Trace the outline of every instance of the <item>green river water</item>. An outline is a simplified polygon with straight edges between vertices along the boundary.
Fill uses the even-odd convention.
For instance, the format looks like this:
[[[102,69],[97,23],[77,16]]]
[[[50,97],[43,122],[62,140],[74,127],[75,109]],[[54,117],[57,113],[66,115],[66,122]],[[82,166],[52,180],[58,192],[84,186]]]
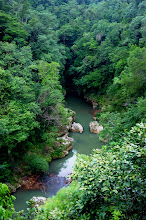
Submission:
[[[89,128],[89,124],[92,120],[93,122],[92,111],[92,106],[83,99],[73,96],[68,96],[66,99],[66,105],[69,109],[70,108],[76,112],[75,122],[79,123],[83,126],[84,130],[83,134],[70,132],[69,136],[73,138],[74,138],[73,148],[72,149],[67,156],[61,159],[58,159],[54,160],[50,163],[49,170],[48,174],[46,174],[41,177],[43,182],[46,184],[47,188],[45,192],[43,192],[40,190],[30,190],[18,189],[14,195],[16,198],[14,205],[15,205],[15,209],[18,211],[22,209],[26,210],[27,204],[26,206],[26,201],[30,199],[34,196],[39,196],[50,197],[56,194],[58,190],[65,186],[66,178],[72,171],[76,158],[76,154],[78,153],[83,154],[87,154],[87,155],[91,154],[93,149],[100,148],[104,144],[98,140],[98,135],[96,134],[91,134]],[[51,175],[50,174],[56,174],[54,175],[49,176]]]

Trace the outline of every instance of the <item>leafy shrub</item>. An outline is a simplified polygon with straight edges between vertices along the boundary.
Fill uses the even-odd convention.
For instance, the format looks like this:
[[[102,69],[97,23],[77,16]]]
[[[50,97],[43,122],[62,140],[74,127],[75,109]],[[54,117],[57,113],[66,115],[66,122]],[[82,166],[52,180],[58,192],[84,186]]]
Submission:
[[[43,206],[43,207],[45,210],[45,211],[42,215],[38,215],[36,219],[47,220],[45,219],[58,220],[63,219],[68,220],[70,219],[68,215],[70,212],[71,214],[72,207],[73,205],[76,201],[78,196],[78,192],[77,191],[79,186],[77,182],[75,181],[73,181],[70,185],[70,186],[66,188],[66,187],[63,188],[59,191],[58,191],[57,195],[52,197],[53,198],[48,198],[46,203]]]
[[[14,196],[10,195],[10,192],[6,184],[4,184],[0,183],[0,219],[2,220],[6,220],[13,219],[11,218],[13,213],[14,213],[14,208],[13,201],[15,198]]]
[[[85,160],[79,155],[75,166],[73,174],[74,178],[78,181],[80,185],[80,189],[82,196],[78,203],[76,212],[85,213],[85,214],[90,212],[91,219],[95,216],[97,217],[93,219],[112,219],[116,211],[116,215],[119,212],[120,219],[144,219],[144,198],[145,200],[144,190],[145,180],[143,171],[144,171],[143,163],[145,155],[145,150],[143,147],[145,131],[145,125],[141,123],[131,129],[131,130],[124,139],[122,146],[114,146],[111,150],[110,147],[105,146],[100,150],[95,150],[93,156],[86,156]]]
[[[123,136],[125,136],[125,131],[129,131],[135,124],[146,120],[144,119],[146,110],[145,105],[146,99],[140,98],[139,99],[137,103],[138,104],[132,104],[124,110],[127,110],[125,111],[120,113],[118,112],[112,112],[106,111],[108,112],[97,113],[97,117],[99,117],[100,121],[100,122],[104,127],[103,131],[99,134],[101,140],[111,139],[115,141]]]
[[[46,159],[42,158],[35,154],[29,154],[27,155],[26,155],[24,159],[25,163],[26,165],[27,163],[27,167],[32,173],[37,174],[44,172],[47,172],[49,168],[48,161],[47,163]]]
[[[60,158],[64,155],[64,151],[63,153],[64,149],[64,146],[57,146],[57,148],[56,146],[54,150],[51,154],[51,155],[53,159]]]
[[[95,150],[93,154],[89,156],[83,155],[78,155],[73,174],[74,181],[68,189],[62,189],[55,198],[49,199],[45,206],[46,214],[45,218],[53,220],[60,219],[68,220],[71,219],[79,219],[77,220],[90,219],[101,220],[106,219],[110,220],[117,219],[115,220],[135,219],[140,220],[145,219],[144,212],[145,208],[144,204],[145,198],[144,185],[145,187],[145,162],[144,164],[145,154],[144,142],[145,134],[145,125],[141,123],[133,127],[129,132],[125,133],[125,137],[120,141],[120,145],[112,146],[103,146],[103,148]],[[45,219],[43,215],[41,219]],[[71,187],[76,186],[75,189]]]

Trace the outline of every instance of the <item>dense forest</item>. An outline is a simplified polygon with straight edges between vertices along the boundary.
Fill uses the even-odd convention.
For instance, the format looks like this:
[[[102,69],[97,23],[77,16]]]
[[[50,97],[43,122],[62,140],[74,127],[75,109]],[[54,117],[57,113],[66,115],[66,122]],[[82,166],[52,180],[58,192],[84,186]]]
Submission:
[[[146,0],[6,0],[0,0],[0,113],[0,182],[0,199],[0,220],[12,219],[13,207],[12,201],[13,197],[9,196],[9,191],[5,183],[9,186],[14,185],[22,175],[39,174],[48,170],[50,161],[61,156],[65,149],[54,144],[62,128],[67,126],[69,114],[65,107],[65,95],[69,93],[76,93],[92,103],[97,111],[96,117],[105,129],[99,134],[101,140],[107,140],[101,151],[95,150],[91,156],[79,155],[73,173],[73,182],[67,189],[63,189],[59,194],[45,205],[45,212],[33,218],[40,219],[92,219],[134,219],[145,219],[144,208],[145,151],[144,147],[146,103],[145,95],[146,73]],[[20,214],[13,219],[30,219]]]

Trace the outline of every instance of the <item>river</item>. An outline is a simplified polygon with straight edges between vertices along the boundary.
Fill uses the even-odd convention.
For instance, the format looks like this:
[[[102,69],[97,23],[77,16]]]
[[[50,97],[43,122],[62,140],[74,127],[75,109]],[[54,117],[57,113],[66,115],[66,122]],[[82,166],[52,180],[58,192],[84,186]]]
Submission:
[[[77,153],[83,154],[87,154],[87,155],[91,154],[93,149],[100,148],[104,144],[98,140],[98,135],[96,134],[91,134],[89,130],[89,125],[90,121],[93,121],[92,112],[92,106],[83,99],[78,97],[72,96],[68,96],[66,99],[66,107],[70,108],[74,111],[76,112],[75,122],[79,123],[83,126],[84,130],[83,134],[70,132],[69,136],[73,138],[74,138],[73,148],[72,149],[67,156],[61,159],[57,159],[52,161],[50,164],[49,169],[49,173],[44,175],[41,177],[43,181],[46,184],[47,188],[44,193],[40,190],[30,190],[18,189],[14,195],[16,199],[14,203],[16,211],[25,210],[27,209],[26,201],[30,199],[34,196],[41,196],[50,197],[54,195],[58,192],[58,190],[65,186],[66,186],[66,177],[72,172],[73,166],[75,162]],[[54,174],[52,175],[50,177],[50,174]]]

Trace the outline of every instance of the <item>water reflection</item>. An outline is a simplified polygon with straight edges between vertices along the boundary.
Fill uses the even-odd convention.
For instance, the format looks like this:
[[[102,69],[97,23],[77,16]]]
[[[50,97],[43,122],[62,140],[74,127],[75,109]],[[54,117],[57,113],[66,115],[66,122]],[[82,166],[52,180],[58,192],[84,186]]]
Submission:
[[[63,166],[58,174],[58,176],[62,176],[65,177],[63,176],[67,177],[69,173],[70,174],[72,172],[74,163],[75,163],[76,157],[76,152],[74,149],[73,154],[73,156],[67,160],[65,162],[63,165]]]
[[[61,177],[67,177],[69,173],[70,174],[72,172],[73,166],[76,159],[76,151],[72,149],[66,157],[59,159],[54,160],[50,163],[49,172],[49,173],[53,173],[56,174]]]

